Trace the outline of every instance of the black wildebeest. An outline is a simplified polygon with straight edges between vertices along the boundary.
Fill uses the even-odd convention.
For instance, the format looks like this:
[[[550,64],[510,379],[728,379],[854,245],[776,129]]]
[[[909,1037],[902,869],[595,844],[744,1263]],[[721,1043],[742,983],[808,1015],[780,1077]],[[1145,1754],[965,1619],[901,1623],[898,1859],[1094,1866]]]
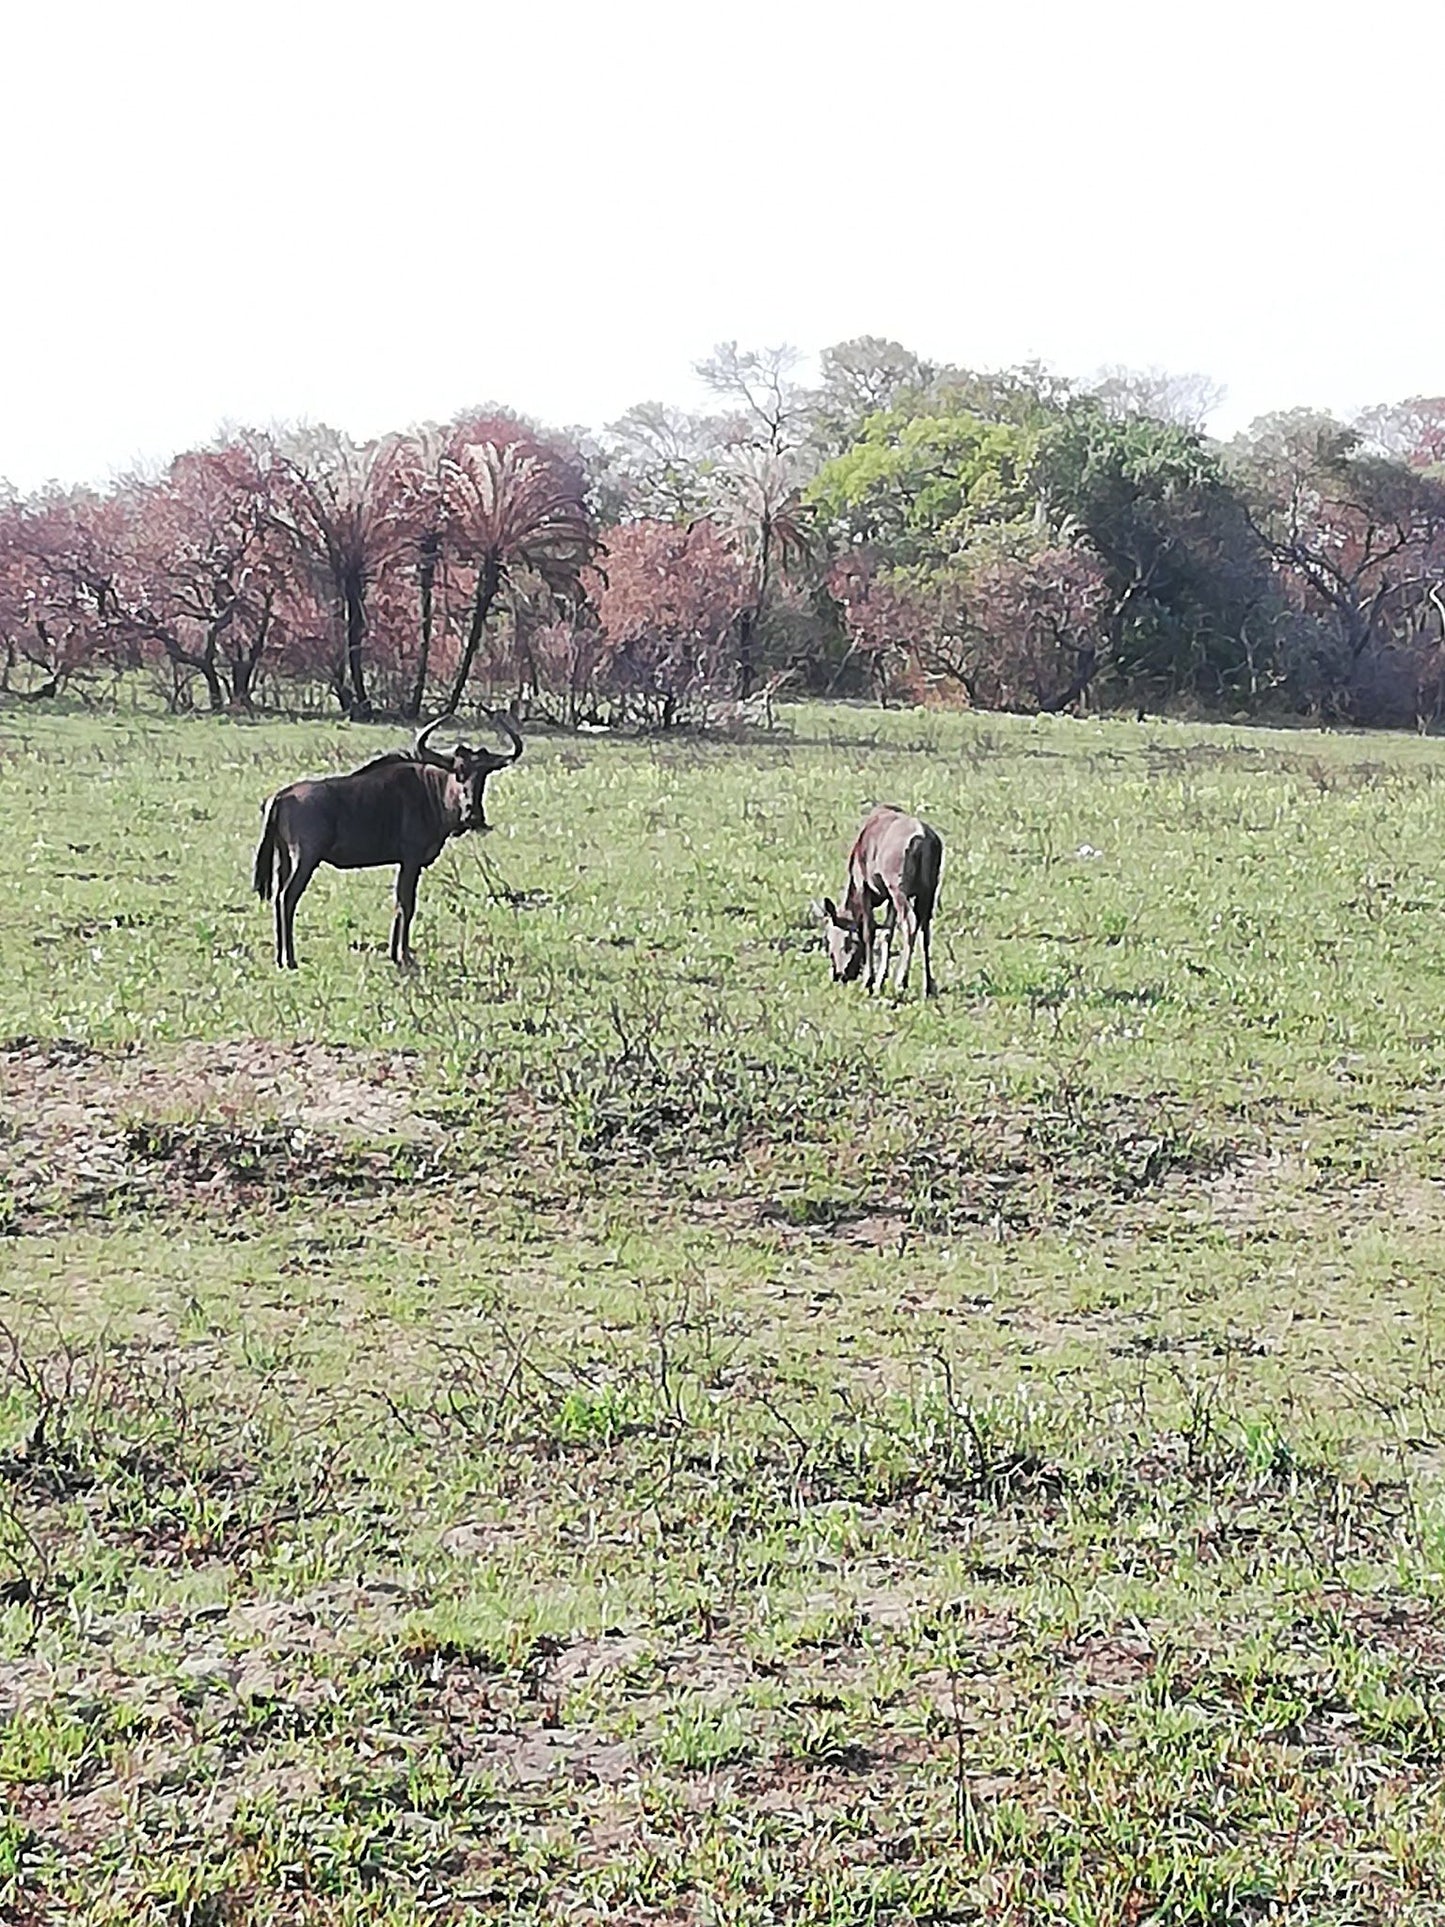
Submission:
[[[419,731],[413,749],[384,754],[351,773],[291,783],[269,799],[254,868],[254,886],[263,901],[275,894],[276,964],[295,968],[294,917],[296,906],[319,863],[347,869],[395,863],[399,866],[389,953],[394,964],[412,963],[409,940],[420,873],[434,861],[450,836],[488,829],[482,800],[487,777],[519,760],[524,742],[508,716],[493,712],[492,717],[513,743],[510,755],[458,743],[447,755],[430,748],[428,740],[445,716]]]
[[[926,996],[935,995],[930,958],[930,925],[938,891],[942,859],[942,839],[931,826],[892,805],[881,805],[867,817],[850,854],[846,894],[841,911],[829,897],[818,907],[825,919],[827,944],[834,982],[853,981],[867,967],[866,985],[870,994],[880,988],[887,971],[890,940],[895,925],[902,924],[904,942],[895,986],[900,992],[906,987],[915,941],[921,938]],[[881,929],[874,914],[880,907],[886,911]]]

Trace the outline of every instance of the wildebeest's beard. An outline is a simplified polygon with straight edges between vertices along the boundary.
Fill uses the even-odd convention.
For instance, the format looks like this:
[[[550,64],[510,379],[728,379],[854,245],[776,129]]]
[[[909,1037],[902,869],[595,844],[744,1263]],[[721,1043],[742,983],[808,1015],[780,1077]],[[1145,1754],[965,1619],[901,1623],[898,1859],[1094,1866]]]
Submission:
[[[484,800],[486,781],[492,770],[484,766],[479,768],[480,757],[463,746],[459,749],[454,770],[458,793],[459,813],[458,833],[472,832],[486,832],[490,827],[485,815]]]
[[[491,828],[484,811],[484,779],[478,781],[468,795],[461,825],[462,832],[474,831],[482,834]]]

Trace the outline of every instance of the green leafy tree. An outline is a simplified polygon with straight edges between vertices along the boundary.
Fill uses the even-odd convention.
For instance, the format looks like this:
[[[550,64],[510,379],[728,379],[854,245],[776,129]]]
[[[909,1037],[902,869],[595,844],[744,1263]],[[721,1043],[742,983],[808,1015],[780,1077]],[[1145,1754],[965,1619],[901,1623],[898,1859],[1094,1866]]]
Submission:
[[[1027,429],[966,414],[912,416],[892,410],[869,417],[859,441],[821,468],[806,493],[841,545],[866,544],[891,566],[940,563],[961,553],[980,528],[1028,518],[1033,505],[1029,476],[1035,439]]]
[[[1075,394],[1075,384],[1036,361],[993,371],[978,371],[948,366],[937,371],[920,412],[968,413],[990,422],[1007,422],[1039,433],[1066,412]]]
[[[1269,566],[1218,455],[1195,430],[1138,414],[1116,419],[1094,402],[1078,402],[1041,436],[1033,474],[1042,512],[1051,527],[1084,536],[1103,563],[1112,601],[1106,621],[1114,676],[1173,693],[1187,689],[1218,693],[1235,685],[1246,671],[1245,627],[1273,599]]]

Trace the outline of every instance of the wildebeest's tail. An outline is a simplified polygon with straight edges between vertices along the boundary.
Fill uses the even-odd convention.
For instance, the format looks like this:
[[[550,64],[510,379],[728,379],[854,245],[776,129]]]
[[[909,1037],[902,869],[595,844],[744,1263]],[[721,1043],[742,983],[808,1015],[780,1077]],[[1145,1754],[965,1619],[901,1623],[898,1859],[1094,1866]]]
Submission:
[[[927,927],[931,921],[939,886],[943,851],[941,837],[928,825],[923,823],[905,853],[904,866],[904,887],[913,903],[921,926]]]
[[[278,798],[272,797],[267,805],[261,838],[256,852],[253,876],[254,888],[263,901],[271,898],[275,876],[277,847],[276,815]]]

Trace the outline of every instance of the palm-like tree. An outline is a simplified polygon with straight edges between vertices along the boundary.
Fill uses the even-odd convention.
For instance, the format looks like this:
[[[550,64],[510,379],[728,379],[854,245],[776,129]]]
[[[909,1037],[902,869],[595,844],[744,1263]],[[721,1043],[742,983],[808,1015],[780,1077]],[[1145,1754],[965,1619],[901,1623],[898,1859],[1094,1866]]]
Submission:
[[[414,458],[407,438],[397,435],[361,447],[334,431],[317,430],[278,456],[273,516],[301,559],[312,568],[340,613],[345,639],[344,660],[337,665],[336,691],[346,713],[363,720],[372,713],[364,675],[368,588],[383,568],[415,535],[416,494],[404,484]]]
[[[442,565],[446,507],[441,481],[441,463],[447,445],[443,430],[430,423],[406,435],[399,449],[391,480],[399,498],[395,507],[409,547],[414,550],[419,609],[419,633],[415,672],[401,713],[412,721],[420,717],[424,703],[435,627],[437,577]]]
[[[443,456],[439,465],[449,550],[477,570],[467,634],[447,708],[455,711],[461,700],[490,611],[501,587],[516,570],[528,569],[557,596],[575,590],[580,572],[595,551],[596,540],[585,498],[585,480],[578,465],[542,443],[521,440],[464,442]]]
[[[756,638],[770,599],[776,568],[809,552],[812,534],[808,509],[800,496],[795,458],[773,449],[746,443],[731,446],[719,460],[712,477],[717,519],[751,561],[755,590],[749,607],[740,617],[738,635],[738,694],[745,699],[751,694],[756,672]]]

